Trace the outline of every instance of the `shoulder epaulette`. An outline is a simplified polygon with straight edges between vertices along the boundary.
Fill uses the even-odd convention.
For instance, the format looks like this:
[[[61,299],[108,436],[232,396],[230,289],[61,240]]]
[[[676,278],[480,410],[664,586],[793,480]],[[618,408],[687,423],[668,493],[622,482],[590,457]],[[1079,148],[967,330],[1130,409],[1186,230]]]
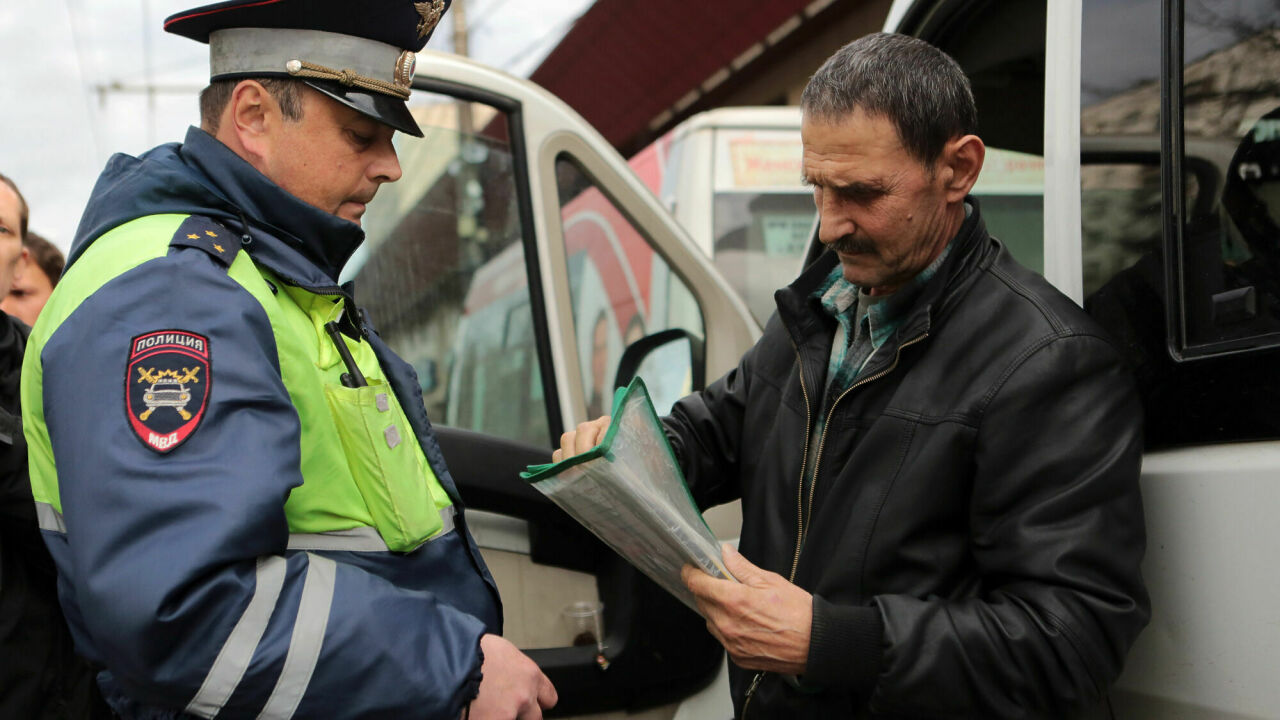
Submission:
[[[170,247],[189,247],[204,251],[225,267],[229,268],[240,249],[240,243],[237,236],[220,224],[205,216],[193,215],[183,221],[175,233],[170,243]]]

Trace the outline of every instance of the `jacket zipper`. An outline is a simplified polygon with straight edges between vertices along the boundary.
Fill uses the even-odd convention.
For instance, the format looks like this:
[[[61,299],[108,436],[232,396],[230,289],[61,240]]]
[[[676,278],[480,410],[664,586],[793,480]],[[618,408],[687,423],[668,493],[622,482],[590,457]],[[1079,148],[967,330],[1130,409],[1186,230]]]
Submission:
[[[363,318],[357,310],[353,296],[339,287],[309,286],[298,283],[289,282],[276,275],[278,279],[285,283],[319,296],[330,297],[338,297],[342,299],[343,307],[338,320],[340,327],[344,318],[348,323],[361,337],[351,338],[358,343],[363,337],[366,341],[369,336]]]
[[[835,408],[841,400],[856,388],[882,378],[892,372],[899,364],[901,353],[904,349],[921,341],[928,337],[927,332],[904,342],[896,349],[893,363],[888,367],[872,376],[856,382],[837,397],[833,403],[826,419],[820,441],[815,463],[814,477],[810,487],[805,512],[802,517],[807,516],[811,518],[813,500],[823,451],[825,447],[825,440]],[[799,546],[798,544],[796,556],[797,562],[799,555]],[[795,571],[793,567],[793,576]]]
[[[754,693],[763,678],[764,673],[762,670],[755,675],[749,687],[745,696],[743,708],[741,715],[741,720],[745,720],[747,715],[747,711]]]
[[[796,354],[802,393],[805,401],[806,411],[805,439],[803,448],[802,463],[797,492],[797,512],[798,516],[797,533],[797,542],[791,570],[788,579],[793,583],[798,564],[804,527],[803,500],[803,482],[807,463],[808,449],[810,440],[811,414],[811,405],[806,386],[803,362],[798,348],[792,339],[792,344]]]
[[[804,473],[807,462],[808,451],[810,436],[809,428],[811,424],[811,404],[808,396],[802,357],[793,339],[792,344],[796,354],[802,393],[805,401],[806,411],[805,437],[803,449],[801,469],[797,492],[797,541],[795,554],[788,581],[793,582],[798,564],[801,545],[800,539],[803,532],[803,485]],[[747,711],[753,696],[764,675],[762,670],[755,675],[745,695],[741,718],[745,720]]]
[[[791,561],[791,573],[787,578],[787,582],[795,583],[796,569],[800,564],[800,538],[804,531],[804,470],[809,461],[809,429],[813,424],[813,407],[809,403],[809,388],[804,385],[804,359],[800,355],[800,349],[792,339],[791,348],[796,351],[796,368],[800,370],[800,391],[804,396],[804,455],[800,455],[800,482],[796,484],[796,555]],[[742,719],[746,720],[746,708],[751,707],[751,700],[760,684],[760,680],[764,679],[764,670],[755,675],[746,691],[746,696],[742,702]]]
[[[793,339],[792,344],[796,353],[802,391],[806,405],[806,432],[797,500],[798,510],[798,527],[796,548],[792,567],[788,578],[793,584],[798,567],[798,563],[805,534],[804,519],[806,515],[811,516],[818,472],[825,447],[825,438],[836,407],[842,399],[856,388],[884,377],[893,371],[899,363],[901,354],[904,349],[924,340],[929,336],[927,332],[902,343],[896,350],[893,364],[876,374],[856,382],[837,397],[828,413],[820,439],[815,462],[814,479],[810,487],[806,503],[803,497],[803,480],[807,461],[811,415],[810,403],[804,379],[803,361]],[[755,675],[745,695],[742,717],[745,720],[747,710],[754,694],[764,675],[763,670]]]

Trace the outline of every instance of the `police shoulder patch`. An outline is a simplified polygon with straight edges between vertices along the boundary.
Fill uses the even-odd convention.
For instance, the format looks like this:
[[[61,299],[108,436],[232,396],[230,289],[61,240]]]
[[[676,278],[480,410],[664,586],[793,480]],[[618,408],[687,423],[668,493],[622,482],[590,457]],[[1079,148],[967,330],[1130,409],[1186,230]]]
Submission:
[[[125,378],[125,404],[130,426],[141,442],[153,451],[163,454],[173,451],[193,434],[204,417],[212,379],[209,342],[207,337],[193,332],[175,329],[153,331],[136,336],[131,340]]]

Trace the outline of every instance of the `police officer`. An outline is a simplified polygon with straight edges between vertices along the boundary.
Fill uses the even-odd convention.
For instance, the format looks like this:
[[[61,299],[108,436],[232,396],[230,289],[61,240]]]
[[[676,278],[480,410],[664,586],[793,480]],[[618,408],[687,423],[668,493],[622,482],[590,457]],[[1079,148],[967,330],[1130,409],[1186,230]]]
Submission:
[[[65,274],[31,335],[23,376],[23,406],[37,516],[59,572],[60,598],[79,652],[101,669],[98,680],[111,707],[124,718],[236,717],[536,718],[556,701],[555,689],[530,660],[502,638],[499,593],[469,533],[458,494],[430,428],[413,370],[385,346],[337,282],[339,271],[363,239],[360,218],[381,184],[400,178],[392,132],[422,135],[406,106],[415,58],[446,9],[448,0],[237,0],[194,9],[166,19],[165,29],[211,46],[211,85],[201,95],[201,128],[191,128],[184,142],[109,160],[84,214]]]

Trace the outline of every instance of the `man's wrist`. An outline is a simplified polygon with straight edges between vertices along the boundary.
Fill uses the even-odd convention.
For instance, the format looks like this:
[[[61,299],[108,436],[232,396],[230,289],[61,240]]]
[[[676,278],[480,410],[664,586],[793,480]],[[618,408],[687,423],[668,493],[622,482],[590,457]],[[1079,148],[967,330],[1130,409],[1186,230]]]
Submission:
[[[883,621],[878,607],[836,605],[814,594],[810,644],[805,673],[799,680],[806,686],[847,688],[863,699],[868,697],[875,685],[883,653]]]

